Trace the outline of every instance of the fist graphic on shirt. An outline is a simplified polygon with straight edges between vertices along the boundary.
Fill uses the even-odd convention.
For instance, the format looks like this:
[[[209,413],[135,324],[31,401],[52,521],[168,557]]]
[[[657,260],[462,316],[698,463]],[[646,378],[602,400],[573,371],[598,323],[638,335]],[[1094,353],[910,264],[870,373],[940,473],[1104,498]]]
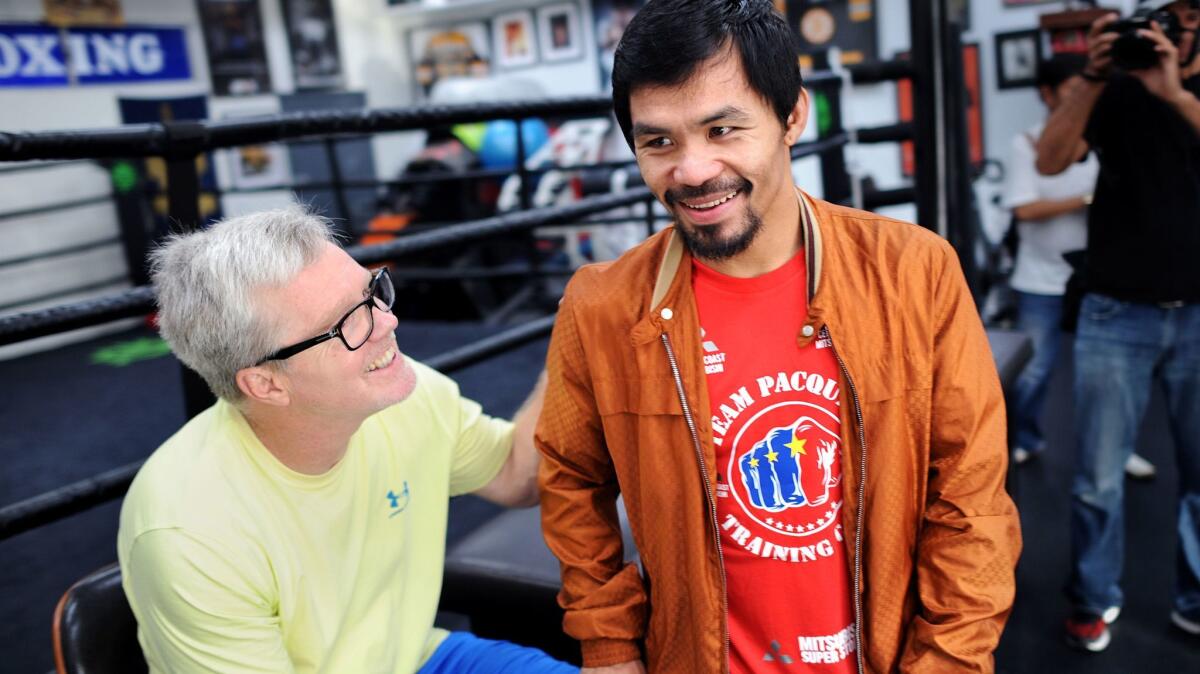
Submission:
[[[752,506],[772,512],[778,512],[791,508],[822,505],[828,500],[830,488],[838,483],[831,473],[837,457],[837,441],[831,441],[809,417],[802,417],[792,426],[773,428],[749,450],[738,458],[738,467]]]

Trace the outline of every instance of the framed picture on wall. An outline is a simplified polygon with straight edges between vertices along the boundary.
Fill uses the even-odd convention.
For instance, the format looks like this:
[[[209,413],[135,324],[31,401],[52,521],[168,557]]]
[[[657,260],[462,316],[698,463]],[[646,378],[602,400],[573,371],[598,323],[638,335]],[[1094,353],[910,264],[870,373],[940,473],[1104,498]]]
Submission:
[[[538,11],[538,40],[543,61],[552,62],[580,58],[583,54],[583,39],[579,6],[573,2],[552,4],[541,7]]]
[[[877,14],[874,0],[785,0],[786,17],[800,43],[800,67],[805,70],[828,68],[828,51],[834,47],[839,48],[841,65],[849,65],[877,60]]]
[[[213,95],[221,96],[253,95],[270,93],[272,88],[265,48],[265,39],[258,0],[196,0],[208,58]]]
[[[297,90],[328,88],[340,88],[343,84],[342,69],[335,22],[331,0],[283,0],[282,6],[290,47],[292,68]]]
[[[537,60],[533,13],[527,9],[499,14],[492,19],[493,43],[495,47],[495,63],[498,68],[513,68],[534,65]]]
[[[226,167],[229,184],[236,189],[257,189],[271,187],[287,186],[291,181],[291,172],[286,146],[278,143],[245,145],[223,150],[227,162]],[[227,110],[221,115],[223,119],[245,119],[275,115],[280,112],[276,106],[268,107],[259,105]]]
[[[451,25],[413,29],[409,34],[410,55],[414,70],[414,79],[420,90],[420,98],[428,95],[438,80],[450,77],[487,77],[490,73],[492,60],[488,24],[483,21],[471,21]]]
[[[644,0],[593,0],[592,4],[595,41],[600,69],[602,91],[610,88],[615,50],[626,28],[636,13],[644,4]]]
[[[1037,67],[1042,55],[1040,33],[1039,29],[1029,29],[994,34],[998,89],[1006,89],[1032,86],[1035,84]]]

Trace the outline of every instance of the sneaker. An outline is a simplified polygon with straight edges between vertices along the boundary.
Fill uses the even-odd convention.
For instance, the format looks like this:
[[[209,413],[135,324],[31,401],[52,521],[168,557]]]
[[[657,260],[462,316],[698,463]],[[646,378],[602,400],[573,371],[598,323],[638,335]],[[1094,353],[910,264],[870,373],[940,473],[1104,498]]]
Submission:
[[[1170,615],[1171,622],[1178,628],[1192,635],[1200,636],[1200,622],[1186,618],[1183,614],[1177,611],[1172,611]]]
[[[1103,616],[1087,613],[1078,613],[1067,619],[1065,626],[1065,634],[1068,645],[1091,652],[1100,652],[1107,648],[1111,640],[1111,634]],[[1106,615],[1111,611],[1105,611]]]
[[[1124,467],[1125,474],[1130,478],[1137,480],[1151,480],[1157,475],[1156,466],[1138,454],[1134,453],[1129,456]]]
[[[1109,625],[1113,624],[1118,618],[1122,610],[1120,606],[1111,606],[1103,612],[1101,617],[1104,622]]]

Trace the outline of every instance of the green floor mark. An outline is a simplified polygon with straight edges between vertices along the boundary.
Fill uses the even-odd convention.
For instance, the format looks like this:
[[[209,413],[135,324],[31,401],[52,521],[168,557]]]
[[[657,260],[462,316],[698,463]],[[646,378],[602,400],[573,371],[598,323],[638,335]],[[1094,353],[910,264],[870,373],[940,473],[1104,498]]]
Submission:
[[[170,353],[170,348],[163,339],[156,337],[144,337],[136,339],[112,344],[99,349],[92,354],[91,363],[109,365],[115,367],[123,367],[135,362],[162,357]]]

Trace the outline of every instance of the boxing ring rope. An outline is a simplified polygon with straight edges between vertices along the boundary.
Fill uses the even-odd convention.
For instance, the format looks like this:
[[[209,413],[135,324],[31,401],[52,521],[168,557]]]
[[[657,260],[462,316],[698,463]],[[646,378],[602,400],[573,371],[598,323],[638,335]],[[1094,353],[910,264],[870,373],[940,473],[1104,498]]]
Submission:
[[[0,541],[85,511],[124,495],[145,460],[131,463],[4,507],[0,509]],[[454,372],[549,335],[556,316],[551,315],[527,322],[467,345],[424,359],[425,364],[446,374]]]
[[[580,217],[646,201],[650,196],[648,188],[637,188],[623,193],[593,197],[567,205],[501,215],[407,236],[389,242],[367,246],[351,246],[345,250],[361,263],[370,264],[439,247],[547,225],[577,221]],[[153,289],[147,285],[103,297],[0,317],[0,346],[74,329],[96,325],[124,318],[143,316],[154,310]]]
[[[612,102],[607,96],[559,98],[515,103],[466,104],[352,111],[322,111],[278,114],[232,120],[187,121],[130,125],[109,129],[17,133],[0,132],[0,161],[11,161],[39,159],[90,159],[194,155],[203,151],[319,136],[323,138],[425,129],[434,126],[502,119],[518,120],[535,117],[565,117],[608,116]]]
[[[567,205],[509,213],[404,236],[386,243],[348,247],[347,251],[361,263],[372,264],[437,247],[543,226],[577,221],[584,216],[648,201],[652,196],[648,188],[639,187],[621,193],[590,197]],[[69,330],[92,326],[120,319],[146,315],[154,310],[153,293],[149,287],[141,286],[107,296],[44,309],[0,316],[0,346]],[[798,144],[792,151],[793,160],[823,154],[842,148],[848,141],[848,135],[844,132],[816,141]],[[898,193],[911,194],[910,190],[903,188]],[[893,199],[889,203],[904,203]]]

